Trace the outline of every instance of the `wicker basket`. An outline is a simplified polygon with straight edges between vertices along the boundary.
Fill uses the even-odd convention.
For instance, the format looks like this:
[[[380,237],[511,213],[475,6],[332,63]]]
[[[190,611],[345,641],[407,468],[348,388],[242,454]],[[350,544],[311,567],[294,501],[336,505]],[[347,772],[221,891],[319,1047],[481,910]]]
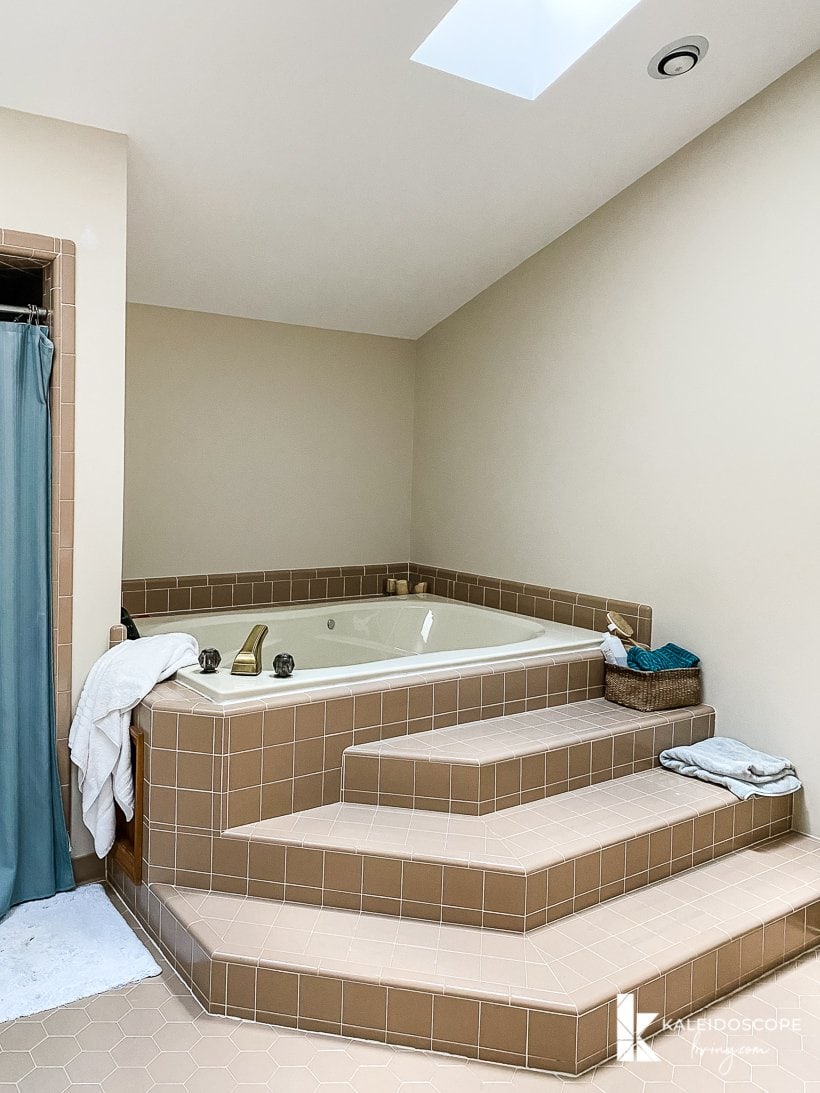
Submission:
[[[605,698],[620,705],[644,712],[672,709],[699,704],[701,699],[701,672],[699,667],[651,672],[639,671],[624,667],[606,664],[605,669]]]

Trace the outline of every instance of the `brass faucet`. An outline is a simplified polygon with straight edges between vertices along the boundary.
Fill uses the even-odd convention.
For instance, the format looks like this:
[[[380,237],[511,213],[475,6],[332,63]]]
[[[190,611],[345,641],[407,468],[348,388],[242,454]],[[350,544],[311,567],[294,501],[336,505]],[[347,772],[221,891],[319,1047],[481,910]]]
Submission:
[[[257,624],[251,630],[242,647],[235,656],[231,671],[231,675],[248,675],[255,676],[260,674],[262,670],[262,645],[268,633],[268,627],[263,624]]]

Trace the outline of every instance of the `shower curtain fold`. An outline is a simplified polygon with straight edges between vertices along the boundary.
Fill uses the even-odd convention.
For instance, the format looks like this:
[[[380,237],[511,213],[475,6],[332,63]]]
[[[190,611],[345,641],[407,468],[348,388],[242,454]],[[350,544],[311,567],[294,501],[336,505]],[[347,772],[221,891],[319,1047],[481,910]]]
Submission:
[[[45,328],[21,323],[0,322],[0,919],[16,903],[47,897],[74,887],[66,829],[61,800],[56,755],[51,606],[51,435],[48,399],[53,349]]]

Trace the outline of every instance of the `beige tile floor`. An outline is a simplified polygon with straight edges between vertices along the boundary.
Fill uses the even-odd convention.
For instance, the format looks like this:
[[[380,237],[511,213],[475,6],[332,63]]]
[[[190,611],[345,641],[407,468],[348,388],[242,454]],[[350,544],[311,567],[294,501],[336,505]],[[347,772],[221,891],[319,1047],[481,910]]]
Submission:
[[[206,1015],[163,960],[161,977],[0,1026],[0,1093],[61,1093],[66,1090],[105,1093],[232,1093],[271,1090],[277,1093],[424,1093],[522,1092],[563,1093],[579,1090],[606,1093],[820,1093],[820,952],[815,951],[698,1015],[713,1027],[664,1033],[651,1042],[659,1062],[609,1063],[580,1078],[568,1079],[421,1052],[264,1026]],[[744,1023],[760,1022],[765,1027],[747,1032]]]

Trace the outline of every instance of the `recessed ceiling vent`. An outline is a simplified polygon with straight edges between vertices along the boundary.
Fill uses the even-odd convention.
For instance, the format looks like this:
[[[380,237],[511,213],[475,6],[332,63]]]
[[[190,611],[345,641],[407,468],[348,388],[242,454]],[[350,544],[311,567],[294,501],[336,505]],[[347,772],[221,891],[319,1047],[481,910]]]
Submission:
[[[648,66],[649,75],[656,79],[668,79],[685,74],[693,69],[703,58],[708,50],[708,41],[700,36],[693,36],[671,43],[655,54]]]

